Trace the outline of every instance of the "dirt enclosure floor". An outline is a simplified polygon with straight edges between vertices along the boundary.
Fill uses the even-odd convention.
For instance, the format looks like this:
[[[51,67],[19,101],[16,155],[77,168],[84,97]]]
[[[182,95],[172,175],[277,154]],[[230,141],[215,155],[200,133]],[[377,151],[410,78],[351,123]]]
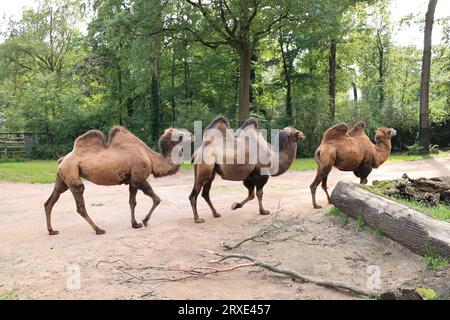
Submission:
[[[259,216],[256,199],[237,211],[229,210],[232,203],[245,198],[246,190],[240,182],[228,182],[217,178],[212,185],[211,198],[222,217],[215,220],[203,199],[199,197],[199,213],[207,222],[195,225],[188,198],[193,182],[193,171],[184,169],[178,175],[159,179],[150,178],[150,183],[162,201],[149,222],[149,228],[131,229],[127,186],[101,187],[86,182],[85,198],[88,211],[92,219],[107,233],[98,237],[77,213],[71,192],[64,193],[53,209],[53,227],[61,233],[56,236],[49,236],[46,229],[43,205],[54,187],[50,184],[28,184],[0,183],[0,293],[15,289],[21,299],[346,299],[359,297],[347,293],[296,281],[256,267],[239,268],[231,271],[177,281],[169,281],[187,275],[179,271],[169,271],[197,267],[227,268],[246,262],[241,260],[228,260],[219,264],[209,263],[217,258],[203,249],[224,253],[223,243],[234,244],[271,224],[286,226],[286,232],[276,232],[246,243],[231,251],[251,255],[261,260],[311,276],[345,282],[365,289],[378,269],[381,289],[386,290],[407,283],[418,283],[428,276],[423,258],[387,238],[378,236],[368,227],[358,232],[354,220],[344,225],[339,218],[326,215],[328,204],[321,210],[312,210],[309,186],[315,175],[314,171],[291,171],[279,177],[271,178],[265,188],[264,206],[273,213],[269,216]],[[410,177],[450,175],[450,159],[440,159],[389,163],[372,172],[369,183],[375,179],[397,178],[406,172]],[[151,207],[151,200],[139,191],[136,212],[140,221]],[[359,181],[353,174],[333,170],[329,179],[330,189],[340,180]],[[448,269],[432,275],[442,290],[450,290],[450,278]],[[319,203],[325,206],[325,195],[319,187],[317,194]],[[166,267],[165,271],[158,270],[159,266]]]

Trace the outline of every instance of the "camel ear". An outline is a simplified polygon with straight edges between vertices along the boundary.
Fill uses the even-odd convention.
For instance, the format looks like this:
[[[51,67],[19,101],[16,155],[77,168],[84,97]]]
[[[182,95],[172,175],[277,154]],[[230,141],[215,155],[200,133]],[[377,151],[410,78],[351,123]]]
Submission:
[[[391,128],[390,131],[392,137],[396,136],[397,132],[395,129]]]
[[[296,134],[297,141],[300,141],[304,139],[305,138],[304,134],[300,131],[297,131]]]

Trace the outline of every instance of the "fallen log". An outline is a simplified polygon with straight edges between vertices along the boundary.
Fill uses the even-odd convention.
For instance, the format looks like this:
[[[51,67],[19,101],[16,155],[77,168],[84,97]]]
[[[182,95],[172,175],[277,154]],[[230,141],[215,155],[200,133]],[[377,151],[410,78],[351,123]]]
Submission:
[[[381,229],[386,236],[402,244],[418,254],[423,256],[428,253],[432,252],[444,257],[450,257],[450,223],[437,220],[411,208],[389,199],[379,196],[368,191],[353,183],[343,182],[339,182],[331,194],[331,203],[355,219],[361,216],[369,226]]]

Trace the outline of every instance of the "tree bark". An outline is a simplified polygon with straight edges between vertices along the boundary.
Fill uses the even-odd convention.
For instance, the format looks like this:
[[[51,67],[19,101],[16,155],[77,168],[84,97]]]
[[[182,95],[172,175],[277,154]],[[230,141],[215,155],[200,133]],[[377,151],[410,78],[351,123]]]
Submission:
[[[175,90],[175,80],[176,72],[175,68],[176,64],[176,57],[174,52],[172,52],[172,57],[171,76],[171,98],[172,118],[172,125],[175,126],[176,120],[176,109]]]
[[[284,76],[285,80],[286,90],[286,124],[288,125],[293,123],[293,117],[292,96],[292,82],[291,75],[292,67],[291,60],[287,58],[287,54],[284,49],[284,43],[282,33],[280,29],[279,42],[282,59]]]
[[[240,75],[239,98],[239,123],[243,123],[249,116],[250,106],[250,88],[251,66],[251,61],[252,51],[250,47],[246,45],[243,45],[237,50],[239,54],[240,60]]]
[[[329,58],[329,107],[330,117],[331,123],[334,123],[335,119],[336,107],[335,108],[336,94],[336,42],[335,40],[331,40]]]
[[[419,145],[423,147],[429,153],[429,145],[431,141],[431,129],[429,115],[429,89],[431,62],[432,30],[433,26],[435,9],[437,4],[437,0],[430,0],[428,6],[425,22],[424,41],[424,46],[422,64],[421,84],[420,93],[420,108],[419,131]]]
[[[352,86],[353,92],[353,96],[355,103],[358,101],[358,93],[356,84],[353,80],[351,84]]]
[[[152,69],[151,92],[151,129],[152,140],[155,144],[158,140],[160,132],[160,106],[159,83],[159,58],[154,58],[152,61]]]
[[[353,183],[339,182],[333,191],[331,197],[331,201],[335,206],[354,218],[362,217],[367,225],[372,227],[381,229],[386,236],[404,245],[419,255],[427,255],[430,251],[444,257],[450,257],[450,224],[443,221],[437,220],[406,206],[399,203],[377,195],[370,192]]]

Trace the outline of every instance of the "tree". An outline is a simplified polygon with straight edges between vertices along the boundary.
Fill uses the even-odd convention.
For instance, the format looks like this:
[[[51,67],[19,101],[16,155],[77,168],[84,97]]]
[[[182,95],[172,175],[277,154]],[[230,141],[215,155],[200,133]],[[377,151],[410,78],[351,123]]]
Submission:
[[[199,0],[197,1],[185,0],[196,12],[198,16],[198,23],[193,25],[191,19],[185,21],[184,28],[192,33],[196,40],[209,47],[216,48],[220,45],[227,45],[232,47],[239,56],[239,121],[243,121],[249,116],[250,110],[250,90],[251,68],[251,59],[259,40],[267,35],[280,24],[283,20],[287,19],[290,11],[288,1],[252,0],[227,0],[212,0],[206,4]],[[211,36],[206,36],[211,33],[211,29],[215,33]]]
[[[424,45],[422,63],[421,83],[420,92],[420,107],[419,130],[419,144],[428,154],[431,138],[431,133],[429,113],[429,93],[430,81],[431,59],[432,33],[435,9],[437,4],[437,0],[430,0],[429,2],[425,20],[424,41]]]

